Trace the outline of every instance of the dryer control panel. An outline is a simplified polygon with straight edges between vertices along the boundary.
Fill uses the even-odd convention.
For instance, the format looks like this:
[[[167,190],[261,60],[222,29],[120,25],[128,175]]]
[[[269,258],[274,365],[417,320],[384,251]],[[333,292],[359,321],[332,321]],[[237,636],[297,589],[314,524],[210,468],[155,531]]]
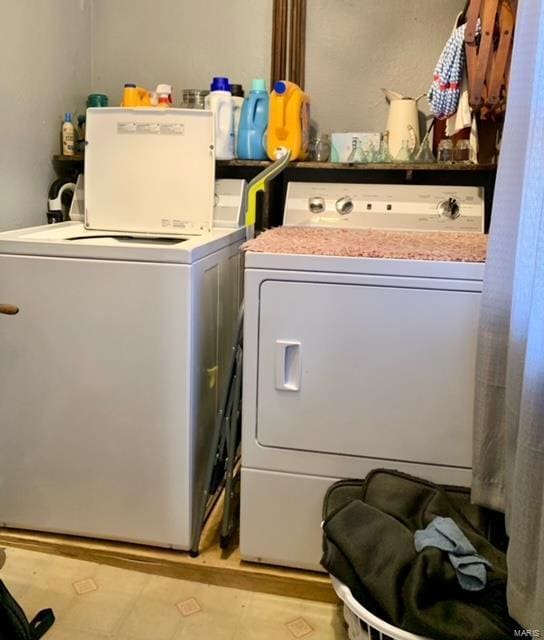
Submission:
[[[284,215],[284,226],[332,227],[358,229],[375,228],[379,229],[472,232],[484,232],[484,196],[483,187],[447,186],[393,185],[289,182]]]

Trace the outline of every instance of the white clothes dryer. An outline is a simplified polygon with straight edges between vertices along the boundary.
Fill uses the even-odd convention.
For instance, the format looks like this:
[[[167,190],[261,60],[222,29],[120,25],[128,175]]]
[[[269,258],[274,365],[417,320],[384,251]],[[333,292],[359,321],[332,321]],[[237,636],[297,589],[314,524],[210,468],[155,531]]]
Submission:
[[[484,208],[481,190],[473,187],[439,187],[289,183],[284,225],[302,227],[289,233],[277,230],[252,242],[245,257],[245,312],[241,519],[240,548],[243,559],[320,570],[321,544],[321,509],[326,489],[339,478],[363,478],[371,469],[385,466],[438,482],[469,486],[471,481],[472,422],[477,330],[484,262],[462,262],[457,254],[445,259],[350,257],[344,246],[329,248],[326,235],[334,229],[441,230],[445,248],[458,232],[470,232],[483,241]],[[306,229],[330,229],[321,235],[321,250],[313,251]],[[282,232],[295,238],[287,247],[280,244]]]

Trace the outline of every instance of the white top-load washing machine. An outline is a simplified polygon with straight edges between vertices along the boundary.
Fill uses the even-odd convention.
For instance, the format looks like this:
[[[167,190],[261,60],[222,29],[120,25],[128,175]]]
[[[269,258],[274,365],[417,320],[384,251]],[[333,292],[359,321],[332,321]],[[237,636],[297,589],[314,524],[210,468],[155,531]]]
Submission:
[[[308,229],[326,229],[320,240],[338,229],[442,230],[446,246],[452,232],[475,232],[483,244],[484,201],[480,188],[290,183],[288,187],[284,225],[300,225],[294,234],[280,229],[268,232],[275,243],[274,251],[266,249],[266,235],[256,239],[245,255],[245,308],[241,518],[240,549],[244,559],[319,570],[321,551],[321,509],[326,490],[336,479],[361,478],[374,468],[391,468],[442,483],[469,486],[471,481],[472,422],[477,330],[484,263],[429,259],[353,257],[322,245],[324,255],[308,255]],[[282,231],[294,241],[284,248],[277,241]]]
[[[213,119],[211,112],[113,109],[88,112],[85,207],[86,223],[72,222],[0,233],[0,302],[20,309],[16,315],[0,315],[0,404],[2,445],[0,449],[0,523],[5,526],[130,541],[189,549],[196,497],[202,495],[205,468],[217,405],[218,387],[224,379],[240,301],[239,246],[243,239],[244,181],[214,180]]]

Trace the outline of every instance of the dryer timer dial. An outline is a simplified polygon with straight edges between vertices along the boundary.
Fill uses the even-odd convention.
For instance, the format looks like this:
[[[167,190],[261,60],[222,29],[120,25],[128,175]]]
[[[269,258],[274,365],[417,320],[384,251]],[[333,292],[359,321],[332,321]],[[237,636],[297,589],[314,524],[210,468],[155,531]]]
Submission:
[[[451,197],[446,200],[441,201],[438,205],[438,214],[441,216],[452,220],[458,218],[460,215],[460,205],[457,199]]]

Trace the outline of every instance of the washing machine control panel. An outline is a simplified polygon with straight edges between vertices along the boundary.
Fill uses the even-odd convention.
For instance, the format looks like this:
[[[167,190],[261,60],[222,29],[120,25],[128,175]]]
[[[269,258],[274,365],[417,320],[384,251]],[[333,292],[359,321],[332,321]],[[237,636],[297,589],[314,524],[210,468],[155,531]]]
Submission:
[[[484,196],[483,187],[355,184],[290,182],[288,186],[284,216],[284,226],[337,227],[363,229],[367,228],[411,230],[474,232],[484,232]]]

